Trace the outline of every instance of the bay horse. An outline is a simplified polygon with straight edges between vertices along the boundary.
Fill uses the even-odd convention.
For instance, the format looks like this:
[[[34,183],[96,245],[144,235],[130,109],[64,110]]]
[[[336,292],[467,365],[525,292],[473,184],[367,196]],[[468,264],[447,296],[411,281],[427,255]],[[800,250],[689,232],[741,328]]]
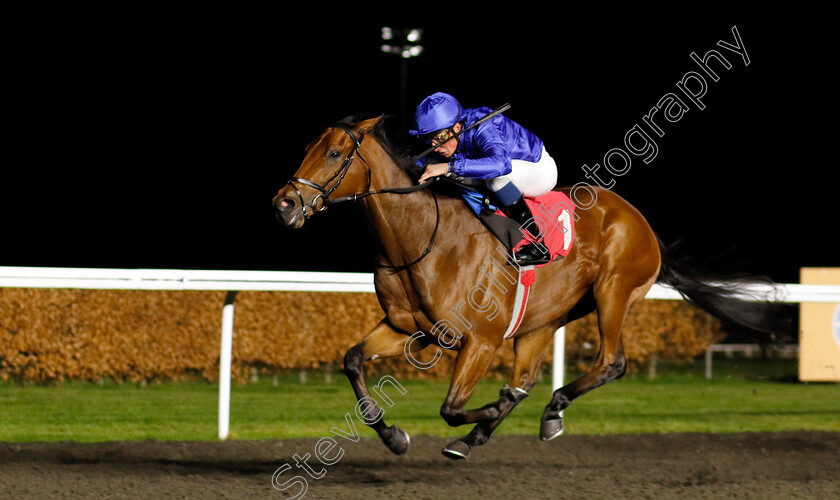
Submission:
[[[600,345],[592,370],[554,392],[541,417],[540,439],[549,440],[561,434],[564,426],[561,412],[580,396],[623,375],[627,366],[620,333],[629,308],[643,299],[657,280],[675,287],[691,301],[717,316],[766,331],[763,311],[747,317],[753,302],[739,303],[730,289],[694,279],[668,262],[665,248],[641,213],[614,192],[589,186],[592,197],[585,210],[577,209],[574,241],[568,256],[537,268],[524,318],[512,339],[516,359],[498,400],[472,410],[465,407],[500,345],[512,314],[514,294],[500,294],[498,277],[488,272],[485,257],[496,254],[499,242],[458,196],[415,181],[420,176],[408,155],[394,147],[384,131],[381,117],[357,121],[349,117],[324,130],[305,150],[305,158],[292,179],[272,198],[278,220],[290,228],[301,228],[313,214],[341,201],[359,202],[372,235],[378,264],[374,272],[375,290],[386,317],[344,355],[344,370],[359,402],[365,402],[365,421],[395,455],[407,452],[410,437],[403,430],[385,423],[366,386],[363,367],[366,361],[416,353],[429,346],[457,350],[450,386],[439,413],[449,426],[476,424],[469,433],[444,447],[443,454],[452,459],[468,459],[472,447],[482,444],[535,385],[541,360],[559,327],[597,310]],[[517,264],[500,259],[510,275],[518,276]],[[480,307],[466,307],[465,299],[473,291],[471,303]],[[563,187],[562,192],[581,198],[580,194]],[[492,305],[495,316],[487,315]]]

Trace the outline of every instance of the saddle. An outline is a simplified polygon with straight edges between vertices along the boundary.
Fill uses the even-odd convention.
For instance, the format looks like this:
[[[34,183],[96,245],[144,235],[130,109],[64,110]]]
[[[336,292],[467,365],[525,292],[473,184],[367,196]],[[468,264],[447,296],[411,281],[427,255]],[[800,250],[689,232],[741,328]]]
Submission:
[[[551,191],[538,197],[525,197],[525,201],[540,230],[540,235],[544,244],[548,249],[552,261],[535,266],[540,267],[568,255],[574,242],[574,218],[575,205],[564,192]],[[447,179],[463,187],[462,196],[473,211],[493,235],[512,253],[533,239],[521,230],[519,224],[509,218],[491,202],[490,194],[483,184],[470,179],[457,177]]]

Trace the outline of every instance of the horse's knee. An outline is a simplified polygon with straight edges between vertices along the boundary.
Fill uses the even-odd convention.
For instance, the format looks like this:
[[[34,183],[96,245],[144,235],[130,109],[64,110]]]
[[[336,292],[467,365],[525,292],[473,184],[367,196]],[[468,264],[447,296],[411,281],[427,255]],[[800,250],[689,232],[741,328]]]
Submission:
[[[362,366],[364,359],[363,348],[362,344],[357,344],[356,346],[352,347],[345,353],[344,360],[344,370],[345,375],[350,376],[358,375],[362,370]]]

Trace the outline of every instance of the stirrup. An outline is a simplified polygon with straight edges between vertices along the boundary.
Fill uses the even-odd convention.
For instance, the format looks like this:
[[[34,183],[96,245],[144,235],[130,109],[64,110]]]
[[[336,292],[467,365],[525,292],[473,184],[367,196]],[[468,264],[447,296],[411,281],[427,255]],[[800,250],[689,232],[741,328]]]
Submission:
[[[543,252],[539,249],[540,247],[545,248],[540,241],[539,247],[536,243],[529,242],[520,247],[513,255],[515,262],[520,265],[538,265],[547,263],[551,261],[551,257],[548,251]]]

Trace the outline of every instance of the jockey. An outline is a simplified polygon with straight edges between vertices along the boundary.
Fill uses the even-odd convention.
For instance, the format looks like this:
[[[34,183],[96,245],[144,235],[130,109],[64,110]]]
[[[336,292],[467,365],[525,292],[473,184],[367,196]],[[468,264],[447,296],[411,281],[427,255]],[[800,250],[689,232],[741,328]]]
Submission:
[[[545,194],[555,187],[557,176],[556,164],[546,151],[542,140],[509,118],[500,115],[455,137],[452,136],[493,111],[487,107],[464,109],[452,95],[438,92],[424,99],[417,108],[415,116],[416,128],[409,133],[436,147],[437,158],[423,158],[417,164],[426,168],[418,182],[422,183],[430,178],[447,174],[468,178],[483,180],[501,205],[502,211],[541,244],[526,243],[513,255],[519,265],[534,265],[548,262],[550,257],[540,238],[540,231],[523,196],[534,197]]]

